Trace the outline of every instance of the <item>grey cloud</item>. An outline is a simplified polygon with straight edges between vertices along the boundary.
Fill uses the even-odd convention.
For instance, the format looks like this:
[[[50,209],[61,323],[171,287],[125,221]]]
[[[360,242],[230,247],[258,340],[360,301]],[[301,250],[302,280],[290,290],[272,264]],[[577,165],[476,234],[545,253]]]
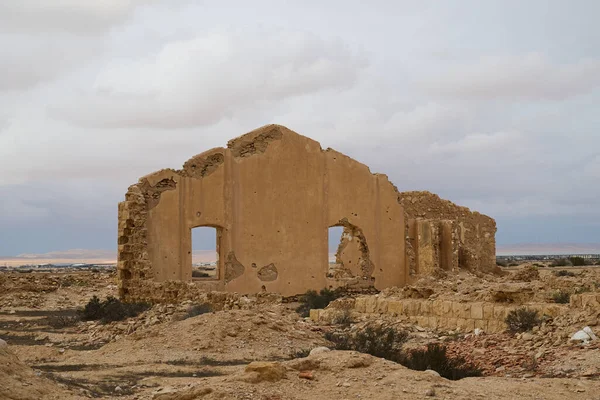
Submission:
[[[159,53],[138,61],[117,60],[106,65],[96,78],[94,88],[80,97],[76,95],[68,100],[69,104],[53,108],[54,115],[83,126],[111,128],[119,127],[181,128],[210,125],[248,108],[255,109],[289,97],[301,96],[326,90],[342,90],[351,88],[358,78],[360,70],[365,66],[365,59],[348,49],[340,41],[327,41],[306,33],[279,31],[250,35],[210,34],[167,44]]]
[[[12,34],[12,35],[0,35],[0,48],[4,49],[0,60],[0,91],[17,91],[29,89],[41,83],[56,79],[84,65],[92,59],[100,56],[103,49],[102,41],[95,39],[88,40],[61,35],[41,38],[33,38],[29,36]]]
[[[22,33],[43,32],[62,32],[82,34],[90,33],[95,34],[103,32],[115,25],[124,21],[131,16],[137,6],[155,2],[151,0],[112,0],[90,1],[68,0],[7,0],[0,2],[0,32],[18,32]]]
[[[418,85],[433,95],[474,99],[540,100],[563,100],[570,97],[591,92],[600,87],[600,59],[585,59],[563,64],[552,62],[541,54],[532,53],[521,55],[486,56],[476,60],[448,63],[441,63],[439,67],[429,71],[430,76],[421,79]]]
[[[81,19],[73,22],[67,2],[1,2],[0,7],[9,7],[20,27],[5,23],[8,14],[0,12],[0,44],[10,56],[0,61],[0,154],[0,253],[34,252],[77,247],[114,247],[116,206],[130,184],[144,174],[163,168],[179,168],[187,158],[267,123],[280,123],[369,165],[372,171],[387,174],[400,190],[428,190],[498,218],[499,241],[534,240],[598,241],[598,230],[579,230],[582,221],[598,220],[599,174],[598,56],[593,21],[581,7],[564,16],[571,6],[549,7],[548,14],[539,15],[539,8],[548,3],[496,2],[426,6],[414,2],[408,15],[403,5],[381,2],[375,7],[358,2],[293,7],[283,2],[258,1],[233,10],[221,3],[198,3],[172,11],[170,2],[77,2]],[[37,10],[14,11],[20,5],[37,5]],[[261,23],[247,20],[251,12]],[[504,13],[500,22],[495,7]],[[519,12],[517,24],[510,17]],[[507,35],[505,20],[512,25]],[[50,3],[61,6],[48,11]]]

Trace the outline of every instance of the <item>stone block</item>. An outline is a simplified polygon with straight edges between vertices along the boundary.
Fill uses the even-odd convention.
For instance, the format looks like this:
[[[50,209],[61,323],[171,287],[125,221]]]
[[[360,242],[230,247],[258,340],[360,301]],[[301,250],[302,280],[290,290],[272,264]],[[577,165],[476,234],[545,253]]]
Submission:
[[[425,300],[420,302],[420,314],[426,316],[428,316],[432,314],[432,302],[427,300]]]
[[[320,318],[320,313],[324,310],[318,309],[310,309],[309,314],[310,319],[314,322],[319,322]]]
[[[434,300],[432,303],[431,310],[432,314],[436,316],[443,316],[443,301],[439,300]]]
[[[493,319],[488,321],[488,328],[487,332],[490,333],[500,333],[504,331],[506,329],[506,325],[502,322],[498,320]]]
[[[470,310],[471,306],[469,303],[464,303],[454,302],[453,305],[453,309],[452,313],[453,317],[457,318],[468,319],[466,318],[471,318],[471,314]]]
[[[495,318],[494,317],[493,312],[494,308],[493,304],[485,303],[484,302],[483,309],[483,319],[487,320]]]
[[[388,302],[389,300],[384,298],[378,297],[377,296],[376,308],[376,312],[382,314],[387,312]]]
[[[597,298],[595,293],[586,293],[580,295],[581,301],[581,308],[590,308],[597,309],[600,305]]]
[[[428,319],[428,325],[429,327],[434,329],[438,328],[438,326],[439,318],[434,316],[429,316]]]
[[[374,313],[376,312],[377,304],[377,298],[373,296],[370,296],[365,298],[365,312],[368,313]]]
[[[355,301],[355,303],[354,307],[355,311],[361,313],[365,313],[366,311],[366,297],[357,297]]]
[[[504,321],[507,315],[508,311],[507,307],[494,305],[493,313],[494,317],[495,320]]]
[[[475,326],[474,320],[469,318],[458,318],[457,321],[457,329],[458,329],[463,332],[470,332],[474,330]]]
[[[448,329],[448,318],[446,317],[438,317],[437,320],[437,328],[440,329]]]
[[[405,304],[406,314],[407,315],[412,316],[416,316],[420,315],[420,302],[416,300],[407,300]]]
[[[454,302],[448,301],[443,301],[442,306],[442,316],[446,316],[447,318],[452,317],[453,303]]]
[[[429,317],[420,315],[416,317],[417,321],[417,324],[422,327],[429,327]]]
[[[403,302],[400,300],[389,300],[388,303],[387,309],[387,313],[393,315],[402,315],[403,313]]]
[[[451,330],[455,330],[457,328],[458,324],[458,319],[454,318],[447,318],[447,329]]]
[[[488,332],[488,320],[482,319],[475,319],[474,322],[474,328],[477,329],[477,328],[483,330],[484,332]]]
[[[470,317],[471,319],[482,320],[483,318],[483,303],[472,303],[470,309]]]

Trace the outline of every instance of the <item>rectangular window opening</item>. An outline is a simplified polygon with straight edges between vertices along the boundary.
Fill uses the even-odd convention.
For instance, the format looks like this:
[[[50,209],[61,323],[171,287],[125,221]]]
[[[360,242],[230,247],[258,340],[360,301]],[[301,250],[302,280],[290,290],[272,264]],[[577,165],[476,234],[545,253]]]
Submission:
[[[220,236],[218,228],[207,226],[196,227],[191,230],[192,240],[191,239],[192,247],[191,253],[192,257],[192,280],[210,280],[219,279],[220,275],[219,266],[219,242]]]

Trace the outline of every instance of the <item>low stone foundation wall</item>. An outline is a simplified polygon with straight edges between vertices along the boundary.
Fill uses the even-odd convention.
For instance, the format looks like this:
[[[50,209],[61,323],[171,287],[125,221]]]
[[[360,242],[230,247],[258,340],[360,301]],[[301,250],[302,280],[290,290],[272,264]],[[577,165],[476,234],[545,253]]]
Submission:
[[[574,294],[570,296],[570,306],[574,308],[582,308],[584,309],[589,308],[600,311],[600,293],[590,292],[591,293]]]
[[[405,317],[410,322],[423,327],[468,332],[478,328],[488,333],[496,333],[504,331],[506,327],[504,320],[511,310],[521,307],[523,305],[507,305],[495,303],[479,302],[458,302],[443,300],[403,299],[385,298],[378,296],[365,296],[352,299],[342,299],[334,301],[325,309],[311,310],[310,317],[313,321],[331,323],[342,310],[348,310],[353,313],[365,314],[384,314]],[[556,304],[539,303],[524,305],[528,308],[538,310],[540,314],[554,317],[564,314],[569,310],[569,306]]]

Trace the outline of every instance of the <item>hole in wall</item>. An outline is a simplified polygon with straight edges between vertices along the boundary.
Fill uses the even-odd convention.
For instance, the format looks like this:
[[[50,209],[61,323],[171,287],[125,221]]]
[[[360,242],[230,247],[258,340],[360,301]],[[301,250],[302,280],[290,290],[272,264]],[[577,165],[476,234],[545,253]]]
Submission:
[[[218,249],[220,236],[217,228],[208,226],[201,226],[191,229],[191,245],[192,279],[219,279],[219,274]]]
[[[335,226],[329,227],[328,233],[329,266],[327,274],[327,278],[333,278],[348,285],[368,286],[373,284],[374,279],[372,275],[374,269],[374,265],[371,261],[366,239],[361,228],[350,223],[344,218]]]

